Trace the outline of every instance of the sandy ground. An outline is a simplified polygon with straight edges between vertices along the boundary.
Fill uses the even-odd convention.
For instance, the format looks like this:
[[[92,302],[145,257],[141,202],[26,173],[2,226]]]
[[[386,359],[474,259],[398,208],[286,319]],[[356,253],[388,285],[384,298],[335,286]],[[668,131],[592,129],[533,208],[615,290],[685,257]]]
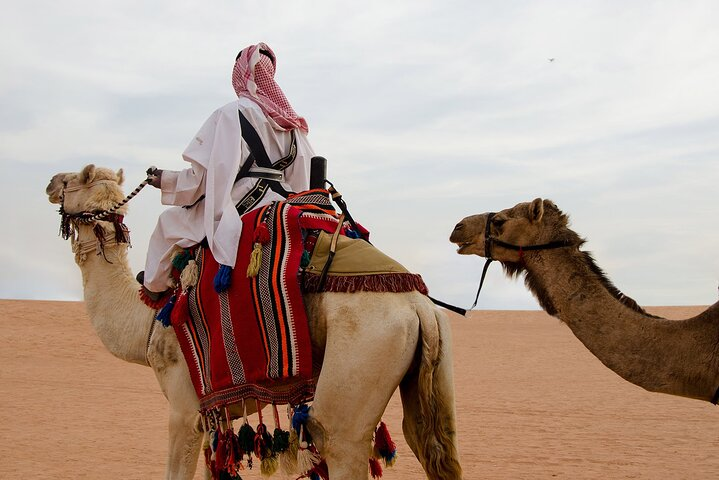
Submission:
[[[719,473],[718,439],[719,410],[708,403],[647,392],[620,379],[591,355],[563,324],[539,311],[479,311],[466,318],[450,315],[454,334],[454,356],[459,438],[465,479],[621,479],[693,479],[716,478]],[[163,477],[167,436],[167,405],[149,368],[128,364],[111,356],[93,333],[82,303],[1,300],[2,324],[0,355],[0,478],[111,479],[155,479]],[[394,396],[384,417],[399,448],[398,465],[385,471],[384,479],[423,479],[421,469],[402,439],[399,398]],[[696,314],[702,307],[650,308],[652,312],[676,319]],[[244,479],[261,478],[256,470],[242,475]]]

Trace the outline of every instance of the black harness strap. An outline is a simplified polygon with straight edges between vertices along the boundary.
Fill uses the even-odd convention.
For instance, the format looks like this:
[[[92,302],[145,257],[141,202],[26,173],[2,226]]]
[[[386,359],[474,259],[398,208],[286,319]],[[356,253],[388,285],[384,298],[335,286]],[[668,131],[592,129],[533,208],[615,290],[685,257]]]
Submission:
[[[281,172],[290,166],[296,160],[297,148],[295,130],[291,130],[291,143],[289,153],[274,163],[270,161],[263,144],[256,130],[238,108],[238,113],[243,139],[249,148],[249,154],[241,166],[235,178],[235,183],[241,179],[255,176],[250,171],[253,165],[264,168],[272,169]],[[256,206],[266,193],[269,188],[284,197],[294,193],[284,189],[280,182],[259,176],[259,179],[251,191],[246,194],[236,205],[238,212],[242,215]],[[205,198],[204,194],[190,205],[183,206],[185,208],[192,208]]]
[[[247,143],[250,153],[238,172],[235,181],[240,179],[246,177],[253,164],[263,168],[267,168],[282,171],[289,167],[295,161],[297,149],[295,133],[293,129],[291,132],[291,139],[290,152],[284,157],[273,163],[269,158],[259,135],[255,129],[242,113],[239,109],[238,111],[243,140]],[[265,182],[272,190],[285,197],[293,193],[285,190],[279,182],[260,179],[258,183]]]

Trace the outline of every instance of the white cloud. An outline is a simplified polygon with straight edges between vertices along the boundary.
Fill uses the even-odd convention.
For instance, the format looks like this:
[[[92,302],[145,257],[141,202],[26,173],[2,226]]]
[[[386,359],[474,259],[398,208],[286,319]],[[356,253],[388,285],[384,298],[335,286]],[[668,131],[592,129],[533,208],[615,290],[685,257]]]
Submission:
[[[447,239],[453,224],[465,215],[504,208],[538,196],[552,198],[565,210],[618,287],[644,304],[709,303],[715,301],[719,262],[710,253],[719,240],[715,221],[719,114],[719,34],[714,21],[719,10],[715,2],[462,2],[362,2],[338,6],[337,2],[221,1],[206,5],[193,2],[37,1],[7,5],[0,22],[3,35],[0,56],[7,73],[0,78],[0,159],[15,175],[4,175],[0,188],[16,208],[2,216],[11,227],[2,256],[9,272],[0,285],[0,297],[64,298],[79,294],[80,277],[68,248],[54,235],[55,224],[41,191],[52,173],[77,169],[90,162],[126,170],[128,191],[141,180],[147,165],[181,169],[180,152],[211,111],[232,98],[229,76],[235,53],[250,42],[267,41],[278,53],[278,79],[297,110],[309,119],[314,150],[330,159],[329,175],[345,195],[355,216],[370,228],[378,245],[426,278],[435,296],[462,304],[475,293],[480,259],[457,256]],[[144,247],[161,207],[155,193],[144,193],[132,202],[128,223],[133,231],[132,266],[142,269]],[[536,308],[536,304],[520,284],[503,279],[497,266],[479,304],[485,308]],[[10,199],[28,195],[34,200],[17,204]],[[78,278],[71,288],[57,279]],[[33,258],[21,266],[17,258]]]

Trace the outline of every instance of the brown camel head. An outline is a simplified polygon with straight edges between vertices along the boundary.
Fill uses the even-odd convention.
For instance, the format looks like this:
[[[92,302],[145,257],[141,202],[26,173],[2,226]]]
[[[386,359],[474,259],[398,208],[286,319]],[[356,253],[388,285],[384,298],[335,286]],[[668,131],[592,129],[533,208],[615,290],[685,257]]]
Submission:
[[[540,245],[555,242],[564,242],[579,247],[583,242],[576,234],[568,228],[568,217],[560,211],[552,201],[538,198],[530,202],[520,203],[513,207],[496,213],[492,216],[489,228],[490,235],[499,241],[518,246]],[[485,237],[489,212],[465,217],[455,227],[450,237],[450,241],[458,245],[458,253],[464,255],[473,254],[486,257],[485,246]],[[517,250],[511,249],[495,244],[492,249],[492,258],[501,262],[507,267],[520,263],[522,254]]]
[[[120,187],[125,179],[122,169],[116,172],[107,168],[96,167],[90,163],[80,172],[73,173],[69,172],[59,173],[53,176],[45,190],[51,204],[62,204],[64,211],[69,214],[98,211],[111,208],[117,203],[123,200],[124,196]]]

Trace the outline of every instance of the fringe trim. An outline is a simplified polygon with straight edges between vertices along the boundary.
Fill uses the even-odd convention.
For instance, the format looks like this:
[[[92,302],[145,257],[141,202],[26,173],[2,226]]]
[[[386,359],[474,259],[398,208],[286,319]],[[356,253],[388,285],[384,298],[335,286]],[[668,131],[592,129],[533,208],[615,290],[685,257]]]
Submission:
[[[405,273],[396,273],[361,275],[345,276],[328,275],[324,288],[320,291],[320,275],[306,273],[301,277],[303,293],[337,292],[346,293],[353,293],[361,291],[376,292],[389,292],[394,293],[416,291],[424,295],[428,295],[428,289],[424,282],[419,274]]]
[[[157,310],[161,309],[169,300],[173,293],[173,292],[170,288],[165,292],[156,300],[151,299],[146,292],[146,288],[142,285],[139,290],[139,296],[141,301],[150,308]]]

